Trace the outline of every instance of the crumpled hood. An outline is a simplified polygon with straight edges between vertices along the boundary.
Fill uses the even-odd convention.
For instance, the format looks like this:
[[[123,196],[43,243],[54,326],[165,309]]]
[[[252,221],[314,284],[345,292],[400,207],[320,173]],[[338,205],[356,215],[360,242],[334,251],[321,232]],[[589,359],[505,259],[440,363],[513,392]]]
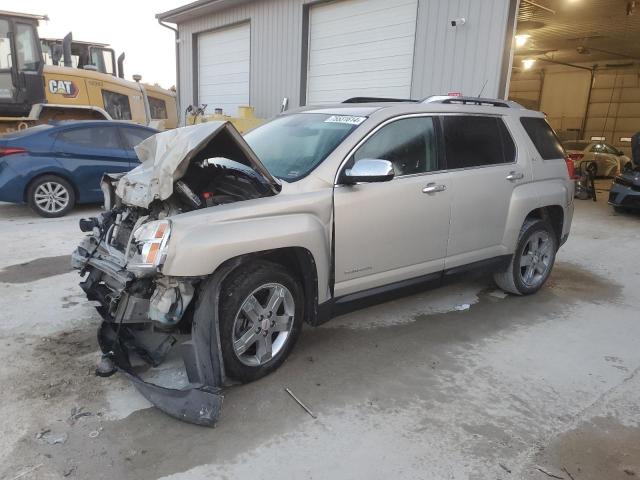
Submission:
[[[155,200],[164,200],[172,196],[174,183],[184,175],[192,159],[206,147],[211,153],[210,157],[220,156],[225,157],[248,166],[255,170],[276,193],[280,190],[280,183],[271,175],[232,124],[225,121],[216,121],[164,131],[148,138],[134,148],[141,164],[123,176],[117,184],[116,193],[125,204],[146,208]],[[233,159],[229,153],[233,151]]]

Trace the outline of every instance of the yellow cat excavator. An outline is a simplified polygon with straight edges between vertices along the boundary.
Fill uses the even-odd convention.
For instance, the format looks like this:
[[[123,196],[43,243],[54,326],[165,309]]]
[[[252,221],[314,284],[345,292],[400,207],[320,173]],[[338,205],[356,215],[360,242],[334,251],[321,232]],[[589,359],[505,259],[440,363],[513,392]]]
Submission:
[[[25,128],[51,120],[74,119],[104,119],[125,120],[162,129],[176,128],[178,121],[178,115],[175,91],[163,89],[156,85],[142,84],[140,75],[133,75],[134,81],[124,80],[124,53],[116,59],[115,52],[106,44],[74,41],[70,33],[62,39],[40,39],[37,30],[38,22],[49,19],[45,16],[0,11],[0,133]]]

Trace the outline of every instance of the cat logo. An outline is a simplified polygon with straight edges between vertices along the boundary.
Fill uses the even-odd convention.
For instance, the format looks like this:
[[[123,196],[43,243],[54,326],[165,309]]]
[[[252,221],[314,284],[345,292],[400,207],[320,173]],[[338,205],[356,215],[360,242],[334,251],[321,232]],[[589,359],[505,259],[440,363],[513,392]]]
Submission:
[[[73,98],[77,97],[78,93],[78,89],[75,84],[71,81],[67,80],[57,80],[53,79],[48,82],[49,91],[54,94],[60,94],[66,98]]]

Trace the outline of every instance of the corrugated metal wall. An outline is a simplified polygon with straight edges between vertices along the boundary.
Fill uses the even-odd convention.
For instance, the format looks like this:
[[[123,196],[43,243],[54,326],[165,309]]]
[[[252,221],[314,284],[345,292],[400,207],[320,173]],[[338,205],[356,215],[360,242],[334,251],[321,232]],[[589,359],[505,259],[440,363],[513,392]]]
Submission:
[[[607,142],[630,154],[630,143],[620,141],[620,138],[630,137],[640,129],[640,67],[611,69],[603,66],[595,74],[594,83],[588,107],[586,107],[587,95],[584,91],[580,104],[568,109],[560,114],[556,111],[548,118],[562,139],[577,139],[586,110],[587,116],[583,138],[588,139],[595,136],[605,136]],[[551,67],[545,75],[540,72],[525,72],[514,74],[511,79],[510,98],[516,101],[521,101],[529,107],[547,112],[545,102],[539,103],[540,98],[556,98],[562,94],[558,87],[558,82],[563,80],[570,73],[589,77],[589,72],[561,67]],[[568,83],[567,88],[573,88],[573,83]]]
[[[509,91],[509,98],[517,102],[530,109],[536,110],[540,110],[541,95],[544,78],[544,71],[531,71],[529,72],[520,72],[512,74]]]
[[[501,80],[506,81],[501,72],[502,65],[509,62],[509,56],[505,54],[505,37],[508,26],[508,16],[516,0],[419,0],[412,93],[413,98],[458,91],[471,95],[478,95],[484,84],[483,96],[498,96]],[[282,98],[289,97],[291,107],[300,105],[304,5],[316,3],[312,0],[257,0],[178,24],[180,38],[179,49],[180,102],[183,111],[186,106],[198,101],[194,96],[194,36],[198,33],[245,21],[251,21],[251,52],[250,101],[256,110],[256,115],[265,118],[278,113]],[[464,17],[467,21],[463,27],[452,27],[449,21]]]
[[[484,97],[498,97],[500,89],[501,69],[504,60],[505,38],[509,21],[509,0],[422,0],[419,5],[412,97],[418,98],[432,94],[445,94],[451,92],[459,92],[469,96],[478,96],[481,92]],[[460,27],[451,27],[450,21],[457,18],[466,18],[466,24]]]

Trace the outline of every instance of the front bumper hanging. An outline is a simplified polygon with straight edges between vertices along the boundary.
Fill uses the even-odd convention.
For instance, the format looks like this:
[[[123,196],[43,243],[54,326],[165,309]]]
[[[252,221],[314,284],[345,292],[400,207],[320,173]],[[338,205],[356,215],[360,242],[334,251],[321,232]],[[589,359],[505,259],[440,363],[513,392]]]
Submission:
[[[150,402],[162,411],[173,417],[187,422],[205,426],[215,426],[221,411],[223,400],[222,388],[203,384],[199,378],[193,378],[197,373],[197,369],[193,363],[196,357],[192,342],[186,342],[180,345],[182,355],[190,385],[183,389],[174,389],[160,386],[143,380],[135,371],[131,365],[130,354],[134,353],[142,358],[148,363],[157,366],[162,360],[164,356],[175,342],[164,340],[156,351],[150,352],[142,345],[136,341],[135,332],[125,325],[117,325],[103,320],[98,332],[98,341],[101,349],[113,362],[119,371],[129,378],[140,393]],[[166,340],[174,337],[167,336]]]
[[[178,389],[165,387],[146,381],[140,377],[132,366],[130,356],[134,354],[153,366],[158,366],[176,342],[175,338],[167,334],[154,350],[150,350],[140,339],[139,333],[131,324],[137,322],[121,318],[117,322],[109,312],[104,283],[121,285],[120,297],[129,296],[130,273],[124,270],[114,271],[113,265],[106,267],[104,260],[90,259],[76,250],[72,262],[77,269],[81,266],[89,272],[86,279],[80,284],[90,300],[96,300],[102,305],[96,308],[103,317],[103,321],[98,331],[98,342],[105,357],[114,364],[115,368],[130,379],[141,394],[155,406],[172,417],[191,423],[211,427],[217,423],[224,399],[223,387],[228,386],[220,348],[218,302],[222,281],[236,265],[232,263],[222,267],[202,283],[197,296],[191,331],[191,340],[178,344],[189,383],[186,387]],[[198,308],[204,302],[213,308]]]

